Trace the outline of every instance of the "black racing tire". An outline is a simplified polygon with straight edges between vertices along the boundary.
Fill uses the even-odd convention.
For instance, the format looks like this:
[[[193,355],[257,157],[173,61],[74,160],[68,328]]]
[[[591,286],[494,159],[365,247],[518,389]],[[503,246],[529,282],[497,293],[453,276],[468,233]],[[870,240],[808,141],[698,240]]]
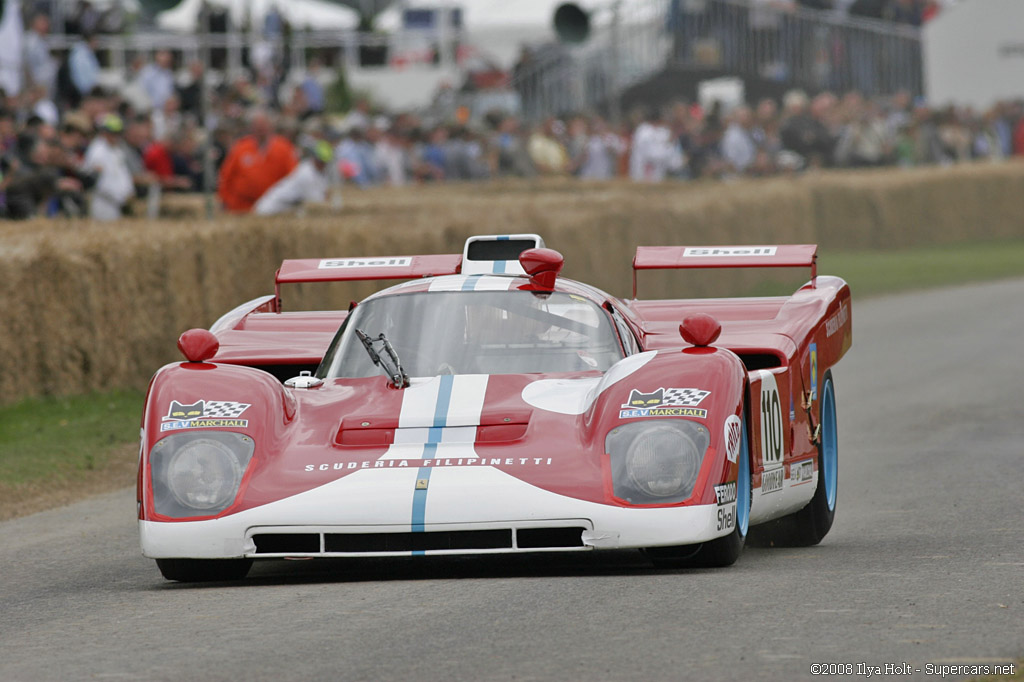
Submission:
[[[818,545],[833,526],[836,511],[838,480],[838,445],[836,429],[836,408],[833,379],[830,369],[824,374],[819,405],[819,422],[821,429],[817,455],[819,476],[814,495],[805,507],[796,512],[756,527],[752,535],[759,546],[804,547]]]
[[[742,553],[749,527],[749,515],[752,499],[751,468],[745,414],[742,419],[743,429],[739,471],[737,485],[737,518],[732,532],[727,535],[708,542],[689,545],[644,548],[643,552],[656,568],[719,568],[733,565]],[[747,503],[743,506],[743,497]]]
[[[253,563],[253,559],[157,559],[156,564],[164,578],[168,580],[182,582],[209,582],[241,580],[246,577]]]

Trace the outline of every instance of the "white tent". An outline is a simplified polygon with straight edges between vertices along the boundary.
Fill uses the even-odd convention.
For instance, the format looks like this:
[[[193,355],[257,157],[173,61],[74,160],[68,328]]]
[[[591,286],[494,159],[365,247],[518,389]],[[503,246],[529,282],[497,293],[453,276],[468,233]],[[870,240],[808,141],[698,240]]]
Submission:
[[[556,6],[565,0],[451,0],[434,2],[422,0],[398,0],[394,6],[428,7],[440,4],[450,4],[463,7],[465,24],[468,28],[483,27],[516,26],[546,27],[550,26]],[[215,5],[231,8],[232,16],[240,21],[247,10],[252,17],[262,18],[272,4],[294,25],[322,28],[354,28],[357,23],[356,13],[349,8],[320,0],[211,0]],[[157,22],[163,29],[193,32],[202,0],[185,0],[179,6],[160,15]],[[378,22],[380,28],[389,30],[399,27],[399,10],[394,8],[383,13]]]
[[[1024,39],[1021,35],[1021,28],[1024,24],[1024,3],[1019,0],[970,0],[945,9],[923,29],[924,67],[926,96],[930,103],[937,106],[953,103],[972,106],[980,110],[988,108],[997,100],[1024,98]]]
[[[356,13],[347,7],[315,0],[208,0],[210,4],[229,9],[236,26],[241,24],[247,13],[250,19],[262,26],[262,19],[273,5],[295,27],[314,27],[320,29],[350,29],[355,27],[358,22]],[[176,8],[161,13],[157,19],[157,23],[162,29],[184,32],[190,32],[196,29],[198,16],[203,0],[184,0]]]

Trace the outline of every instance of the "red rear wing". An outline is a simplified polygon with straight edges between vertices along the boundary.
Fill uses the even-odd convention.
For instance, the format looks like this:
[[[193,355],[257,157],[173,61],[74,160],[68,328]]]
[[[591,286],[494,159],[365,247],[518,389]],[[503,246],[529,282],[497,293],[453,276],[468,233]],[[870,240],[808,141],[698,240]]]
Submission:
[[[414,279],[444,275],[458,274],[461,270],[462,254],[406,256],[284,260],[275,277],[275,293],[280,299],[280,284],[291,283]]]
[[[655,269],[733,268],[742,267],[811,267],[812,284],[816,276],[817,245],[727,246],[709,246],[697,247],[667,246],[637,247],[633,265],[633,298],[637,298],[637,271]]]

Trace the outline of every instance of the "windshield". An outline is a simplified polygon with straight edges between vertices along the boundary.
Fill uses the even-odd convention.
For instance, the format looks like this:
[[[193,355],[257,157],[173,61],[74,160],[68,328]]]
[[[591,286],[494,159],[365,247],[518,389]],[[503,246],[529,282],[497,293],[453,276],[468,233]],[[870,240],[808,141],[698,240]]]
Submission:
[[[525,291],[459,291],[398,294],[375,298],[360,304],[347,319],[320,369],[326,378],[361,378],[380,374],[354,332],[358,328],[374,339],[383,332],[394,347],[406,372],[411,376],[434,376],[440,374],[495,374],[563,372],[594,370],[604,371],[624,356],[608,316],[593,303],[581,297],[559,293],[541,296]]]

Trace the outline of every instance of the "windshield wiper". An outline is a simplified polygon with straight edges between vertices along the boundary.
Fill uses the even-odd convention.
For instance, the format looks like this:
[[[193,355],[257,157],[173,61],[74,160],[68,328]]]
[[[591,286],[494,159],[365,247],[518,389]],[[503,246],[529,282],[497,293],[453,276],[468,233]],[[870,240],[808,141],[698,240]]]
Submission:
[[[362,330],[355,328],[355,333],[365,348],[374,365],[381,367],[388,376],[391,383],[395,388],[406,388],[409,384],[409,378],[402,366],[395,350],[384,334],[380,333],[376,339],[372,339]],[[374,344],[380,342],[383,355],[374,348]]]

